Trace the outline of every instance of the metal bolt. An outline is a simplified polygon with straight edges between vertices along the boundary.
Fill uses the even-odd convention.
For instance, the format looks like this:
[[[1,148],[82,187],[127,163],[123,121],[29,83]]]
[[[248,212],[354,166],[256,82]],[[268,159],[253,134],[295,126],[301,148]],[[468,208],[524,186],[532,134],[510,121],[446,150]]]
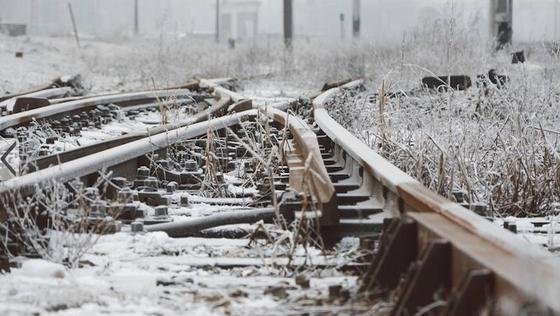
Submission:
[[[136,178],[142,180],[147,178],[150,174],[150,170],[149,168],[145,166],[142,166],[137,169],[137,171]]]
[[[196,161],[192,159],[190,159],[185,162],[185,169],[190,172],[192,172],[197,171],[198,167],[198,165]]]
[[[329,299],[333,300],[339,297],[342,289],[342,286],[340,285],[332,285],[331,287],[330,285],[328,289],[329,293]]]
[[[360,248],[367,251],[373,251],[375,246],[375,239],[371,237],[360,237],[359,242],[360,240]]]
[[[111,179],[112,183],[116,186],[120,188],[123,188],[128,187],[128,181],[126,178],[122,177],[115,177]]]
[[[147,177],[144,181],[144,186],[151,188],[156,188],[156,190],[159,186],[159,180],[155,177]]]
[[[188,196],[184,195],[183,194],[180,198],[180,203],[182,207],[188,207],[189,205],[189,200]]]
[[[168,160],[162,159],[157,161],[156,160],[156,164],[160,165],[163,168],[169,170],[170,168],[170,162]]]
[[[99,192],[98,188],[92,187],[86,187],[84,191],[84,195],[88,198],[92,200],[97,200],[99,196]]]
[[[131,232],[136,233],[143,232],[144,228],[144,224],[141,222],[136,221],[131,223]]]
[[[156,217],[160,217],[167,216],[168,214],[168,207],[166,206],[158,206],[156,207],[155,208],[155,215]]]
[[[102,201],[93,201],[91,207],[91,214],[89,215],[96,217],[105,217],[107,213],[107,206],[106,202]]]
[[[134,198],[136,194],[136,199],[138,195],[136,191],[134,191],[127,187],[125,187],[123,188],[117,192],[117,201],[120,203],[129,203],[134,201]]]
[[[223,173],[219,172],[217,173],[216,174],[216,179],[219,183],[223,183],[224,181],[224,177]]]
[[[169,182],[166,187],[168,193],[172,193],[176,191],[178,186],[178,184],[176,182],[172,181],[173,182]]]

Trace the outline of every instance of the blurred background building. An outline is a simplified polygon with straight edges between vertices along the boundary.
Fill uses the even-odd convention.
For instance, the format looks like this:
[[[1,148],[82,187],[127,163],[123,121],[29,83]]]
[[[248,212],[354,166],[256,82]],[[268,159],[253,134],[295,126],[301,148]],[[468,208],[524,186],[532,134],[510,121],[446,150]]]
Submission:
[[[189,35],[214,38],[216,33],[216,13],[219,8],[219,35],[221,40],[233,39],[240,41],[262,37],[281,37],[283,32],[282,19],[283,0],[76,0],[0,0],[0,23],[15,23],[26,24],[28,35],[70,36],[72,29],[68,6],[71,2],[80,36],[106,39],[116,39],[135,35],[135,21],[138,21],[138,35],[148,37],[155,37],[165,34]],[[513,8],[513,41],[553,41],[559,38],[558,0],[439,0],[361,0],[361,39],[383,43],[396,43],[419,27],[434,22],[443,17],[454,16],[458,23],[466,24],[473,31],[485,35],[490,34],[495,25],[496,17],[489,12],[505,4]],[[294,12],[294,33],[296,38],[320,38],[336,40],[348,40],[352,38],[352,16],[353,0],[293,0]]]

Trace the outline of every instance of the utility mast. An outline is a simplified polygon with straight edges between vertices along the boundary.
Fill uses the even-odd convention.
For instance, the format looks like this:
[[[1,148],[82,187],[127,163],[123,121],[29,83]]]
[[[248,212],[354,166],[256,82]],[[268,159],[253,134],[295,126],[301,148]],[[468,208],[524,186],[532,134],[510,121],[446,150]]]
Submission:
[[[138,0],[134,0],[134,35],[136,35],[136,37],[139,33],[139,13]]]
[[[293,4],[292,0],[285,0],[283,1],[284,7],[283,5],[284,13],[284,39],[286,48],[290,49],[292,48],[293,32]]]
[[[216,7],[215,26],[215,33],[216,38],[215,39],[216,43],[219,43],[220,41],[220,0],[216,0]]]
[[[558,42],[558,0],[554,0],[554,35],[553,42],[556,43]]]
[[[340,23],[340,36],[342,41],[346,40],[345,39],[345,17],[344,13],[340,13],[339,17]]]
[[[490,0],[490,36],[496,39],[496,49],[500,51],[503,47],[512,43],[513,27],[513,0]]]
[[[361,21],[361,11],[360,0],[353,0],[353,18],[352,22],[353,32],[353,36],[355,39],[359,39],[360,35]]]

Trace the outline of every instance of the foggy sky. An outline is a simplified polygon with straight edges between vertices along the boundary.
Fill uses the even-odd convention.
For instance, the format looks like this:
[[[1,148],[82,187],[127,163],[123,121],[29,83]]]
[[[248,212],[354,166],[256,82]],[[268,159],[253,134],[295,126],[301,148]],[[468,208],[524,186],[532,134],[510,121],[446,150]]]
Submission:
[[[133,33],[133,0],[0,0],[0,18],[1,22],[26,23],[31,34],[48,35],[69,35],[72,30],[66,3],[71,2],[75,13],[79,31],[84,34],[96,37],[107,38],[129,36]],[[458,22],[466,25],[483,34],[487,31],[489,0],[393,0],[362,0],[362,38],[378,42],[399,42],[405,34],[409,33],[427,21],[450,16],[452,11]],[[145,36],[157,36],[163,33],[180,34],[195,34],[211,36],[215,30],[215,0],[139,0],[140,33]],[[294,0],[294,24],[296,36],[303,36],[340,39],[343,31],[348,39],[351,33],[352,0]],[[514,41],[554,40],[560,37],[556,0],[514,0]],[[282,0],[261,0],[258,12],[258,35],[280,35],[282,31]],[[224,6],[241,0],[222,0]],[[341,26],[340,14],[344,14],[345,20]],[[471,24],[476,20],[476,25]]]

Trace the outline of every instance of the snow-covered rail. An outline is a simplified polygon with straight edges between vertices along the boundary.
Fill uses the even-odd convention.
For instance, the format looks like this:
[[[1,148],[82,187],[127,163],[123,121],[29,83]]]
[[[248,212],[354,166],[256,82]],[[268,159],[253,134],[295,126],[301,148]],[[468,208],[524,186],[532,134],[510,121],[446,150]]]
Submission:
[[[16,254],[26,256],[30,245],[25,243],[27,224],[32,223],[35,245],[39,246],[51,238],[45,231],[61,230],[63,234],[73,227],[83,227],[78,232],[86,236],[91,233],[111,233],[123,229],[119,234],[100,238],[133,238],[136,244],[149,244],[165,236],[164,242],[167,248],[170,242],[179,245],[196,244],[197,252],[185,245],[170,251],[160,248],[161,253],[138,258],[139,266],[146,266],[142,262],[154,261],[151,266],[174,265],[180,270],[199,275],[219,274],[218,279],[239,284],[232,296],[264,296],[285,300],[287,294],[294,306],[282,308],[300,313],[313,307],[297,298],[303,292],[320,298],[316,305],[325,308],[349,299],[347,287],[354,286],[356,277],[349,272],[364,267],[363,263],[353,261],[358,254],[344,255],[344,261],[326,250],[320,254],[311,238],[315,219],[310,217],[318,214],[324,227],[336,228],[329,214],[336,214],[336,204],[332,203],[335,191],[314,130],[304,118],[291,115],[278,109],[287,109],[290,103],[279,103],[267,108],[253,107],[251,100],[219,86],[200,87],[205,94],[203,101],[192,104],[180,104],[179,109],[191,111],[172,122],[153,120],[145,132],[130,132],[90,145],[82,141],[76,149],[63,150],[52,156],[40,155],[36,169],[0,183],[0,220],[8,219],[0,224],[0,271],[17,270],[17,261],[5,260]],[[112,116],[98,125],[81,125],[87,117],[72,119],[79,124],[80,135],[64,130],[59,134],[57,141],[85,139],[87,133],[100,133],[106,127],[118,128],[138,119],[143,113],[155,119],[160,113],[149,111],[115,119],[125,111],[114,106],[109,114],[106,107],[101,110]],[[192,291],[193,287],[187,282],[175,282],[175,272],[160,274],[152,286],[163,291]],[[320,274],[327,268],[329,277],[298,277],[296,289],[282,285],[293,277],[284,273],[302,274],[302,267]],[[52,123],[50,116],[43,116],[45,125],[30,123],[26,129],[40,128]],[[55,104],[64,106],[57,115],[64,115],[70,104],[81,101],[77,99]],[[310,218],[295,222],[295,215],[297,211]],[[180,303],[189,306],[188,298],[181,294]],[[269,267],[283,270],[281,279]],[[209,238],[246,238],[239,240],[213,240]],[[289,236],[296,227],[293,238],[278,238],[279,234]],[[218,291],[223,292],[228,286],[217,283]],[[233,245],[225,251],[220,250],[221,245]],[[305,201],[290,189],[303,193]],[[254,272],[238,275],[236,270]],[[330,235],[330,230],[323,230],[324,236]],[[47,143],[41,133],[41,144]],[[27,140],[17,138],[19,145]],[[333,213],[326,212],[328,203]],[[145,106],[133,105],[127,109]]]
[[[330,117],[325,105],[344,89],[353,89],[361,86],[360,80],[327,91],[314,100],[314,120],[327,137],[326,145],[351,176],[350,180],[359,184],[359,188],[354,191],[369,195],[387,218],[379,251],[363,281],[362,292],[376,297],[398,290],[399,299],[393,311],[393,315],[413,315],[431,306],[430,313],[453,315],[472,315],[486,312],[501,315],[517,315],[530,310],[560,312],[560,269],[550,262],[551,255],[535,246],[531,246],[511,232],[497,227],[487,220],[429,190],[369,148]]]
[[[70,77],[72,76],[65,76],[54,79],[49,83],[37,87],[25,92],[15,93],[0,96],[0,102],[3,102],[7,100],[12,99],[23,96],[30,96],[48,98],[59,96],[57,92],[59,88],[64,88],[71,87],[78,84],[76,83],[80,80],[78,76]]]
[[[39,158],[29,165],[32,170],[39,170],[83,157],[119,146],[144,138],[157,135],[166,132],[188,126],[193,124],[202,122],[213,117],[219,117],[226,113],[229,107],[235,107],[242,104],[242,102],[233,103],[232,99],[227,95],[217,95],[217,100],[211,100],[212,104],[208,108],[201,111],[181,122],[174,124],[167,124],[149,128],[145,131],[135,132],[112,138],[108,140],[97,142],[93,144],[62,152]]]
[[[177,90],[162,90],[138,92],[119,94],[98,96],[49,105],[31,110],[13,114],[8,116],[0,117],[0,130],[4,131],[9,128],[13,128],[25,124],[27,124],[35,120],[40,120],[54,117],[58,115],[74,114],[90,110],[101,104],[113,104],[125,106],[129,106],[156,102],[160,99],[173,98],[182,98],[190,95],[190,90],[186,89],[179,89]]]
[[[215,99],[207,100],[211,106],[179,123],[163,125],[151,128],[144,132],[130,133],[97,143],[42,157],[34,161],[28,173],[0,183],[0,194],[5,200],[16,192],[22,197],[33,195],[40,187],[55,183],[64,183],[78,178],[88,185],[93,185],[99,177],[99,170],[110,172],[112,177],[124,177],[132,180],[139,166],[148,164],[146,156],[160,153],[165,157],[165,153],[171,146],[178,146],[184,141],[205,135],[210,130],[221,130],[237,125],[246,120],[256,121],[257,114],[267,117],[281,128],[287,127],[293,136],[295,146],[293,156],[314,156],[308,169],[311,173],[311,185],[318,194],[320,203],[327,205],[332,197],[334,190],[328,179],[327,173],[322,161],[315,135],[309,126],[300,119],[273,108],[252,109],[252,102],[230,91],[220,87],[210,80],[202,80],[206,89],[215,94]],[[158,91],[102,96],[91,99],[76,100],[51,106],[56,114],[62,114],[96,104],[104,104],[108,102],[121,102],[126,104],[144,102],[146,96],[152,97]],[[20,113],[27,117],[35,117],[40,111],[33,110]],[[329,217],[332,224],[336,224],[336,218],[324,212],[323,223]],[[17,121],[14,114],[4,119],[10,122]],[[176,93],[176,90],[162,90],[163,94]],[[171,176],[182,178],[180,174],[166,174],[163,178]],[[303,173],[298,173],[299,181],[303,181]],[[40,118],[48,118],[52,113],[46,113]],[[6,212],[0,212],[3,219],[7,217]],[[303,190],[302,184],[297,189]],[[208,121],[205,120],[214,117],[218,117]]]
[[[278,220],[280,214],[289,220],[316,218],[325,244],[330,245],[344,236],[375,238],[382,232],[377,253],[362,280],[361,293],[368,298],[399,296],[393,315],[412,315],[428,309],[435,314],[468,315],[484,312],[502,315],[519,314],[525,309],[560,312],[560,272],[548,261],[550,255],[521,241],[512,233],[495,226],[485,219],[429,190],[369,148],[330,117],[325,104],[336,99],[339,91],[360,87],[360,80],[327,90],[313,99],[312,115],[293,116],[288,110],[290,103],[258,108],[250,99],[220,86],[228,80],[201,80],[189,88],[202,89],[213,98],[204,98],[209,107],[177,122],[152,127],[145,131],[120,135],[102,142],[39,158],[34,171],[0,183],[0,220],[5,221],[9,214],[17,214],[19,199],[42,196],[41,189],[56,183],[65,183],[77,192],[72,182],[78,178],[87,189],[86,207],[94,220],[100,221],[109,215],[128,224],[133,231],[162,231],[175,238],[196,235],[203,230],[219,225]],[[49,118],[75,111],[84,111],[99,104],[116,103],[129,108],[141,108],[158,98],[191,93],[181,89],[99,96],[94,98],[70,100],[0,118],[0,131],[36,120]],[[168,208],[179,210],[190,203],[205,203],[230,207],[234,211],[183,221],[169,220]],[[196,196],[205,190],[211,191],[210,196]],[[99,189],[104,181],[109,183],[101,193]]]

